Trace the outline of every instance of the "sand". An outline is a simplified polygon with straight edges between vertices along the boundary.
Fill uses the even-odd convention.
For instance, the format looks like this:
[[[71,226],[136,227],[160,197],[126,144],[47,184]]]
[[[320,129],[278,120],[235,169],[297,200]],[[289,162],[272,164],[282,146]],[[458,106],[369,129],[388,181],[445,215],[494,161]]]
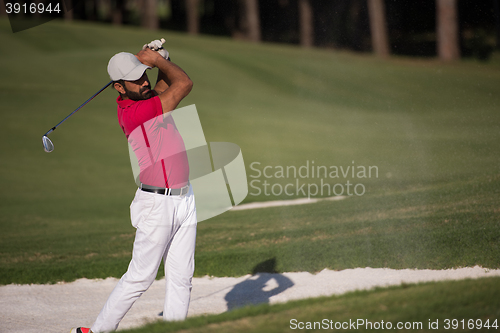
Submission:
[[[477,266],[472,268],[464,268],[445,270],[416,270],[408,269],[400,270],[376,268],[364,268],[348,269],[340,271],[324,270],[316,274],[301,272],[274,274],[265,273],[252,276],[248,275],[235,278],[224,277],[220,278],[203,277],[193,279],[193,287],[189,312],[188,316],[197,316],[205,314],[218,314],[246,304],[277,303],[306,298],[346,293],[350,291],[369,289],[380,286],[399,285],[403,283],[449,280],[495,276],[500,276],[500,270],[489,270]],[[115,278],[93,280],[82,279],[69,283],[60,283],[52,285],[8,285],[0,287],[0,332],[21,332],[25,333],[52,332],[68,332],[74,326],[90,326],[117,282]],[[164,279],[155,281],[148,291],[137,301],[121,323],[119,329],[141,326],[145,323],[160,319],[159,314],[163,309]]]

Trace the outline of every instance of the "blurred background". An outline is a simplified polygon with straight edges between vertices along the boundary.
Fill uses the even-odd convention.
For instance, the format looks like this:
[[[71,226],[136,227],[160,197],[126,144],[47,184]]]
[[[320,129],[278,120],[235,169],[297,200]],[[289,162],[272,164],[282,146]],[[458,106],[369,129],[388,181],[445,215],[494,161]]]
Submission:
[[[63,0],[61,12],[10,15],[13,22],[20,18],[41,20],[58,17],[68,20],[78,20],[100,22],[116,25],[140,26],[151,30],[164,29],[187,32],[194,35],[203,34],[222,36],[259,42],[265,42],[299,44],[305,47],[317,47],[352,50],[358,52],[374,52],[383,57],[391,54],[430,57],[438,56],[443,60],[455,60],[461,57],[474,57],[487,61],[494,49],[500,47],[500,6],[498,0],[475,1],[471,0],[431,0],[411,1],[383,0],[89,0]],[[48,0],[26,1],[26,3],[50,3]]]

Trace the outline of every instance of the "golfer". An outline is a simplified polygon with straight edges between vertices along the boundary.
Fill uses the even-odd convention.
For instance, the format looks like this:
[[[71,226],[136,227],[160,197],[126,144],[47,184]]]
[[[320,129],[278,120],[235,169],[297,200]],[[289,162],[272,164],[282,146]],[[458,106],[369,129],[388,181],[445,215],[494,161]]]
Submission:
[[[139,185],[130,208],[132,225],[137,229],[133,246],[132,258],[127,271],[122,277],[112,292],[91,328],[75,328],[70,332],[81,333],[94,333],[114,331],[133,304],[153,283],[162,260],[164,261],[166,286],[163,319],[169,321],[186,319],[192,285],[197,219],[193,192],[189,182],[189,167],[183,140],[169,114],[191,90],[193,83],[184,71],[168,59],[168,52],[161,47],[162,41],[153,41],[149,45],[155,45],[158,52],[146,47],[135,55],[123,52],[117,54],[110,59],[108,66],[108,72],[118,93],[117,104],[118,121],[137,159],[140,168]],[[153,90],[145,70],[155,67],[159,70],[157,82]]]

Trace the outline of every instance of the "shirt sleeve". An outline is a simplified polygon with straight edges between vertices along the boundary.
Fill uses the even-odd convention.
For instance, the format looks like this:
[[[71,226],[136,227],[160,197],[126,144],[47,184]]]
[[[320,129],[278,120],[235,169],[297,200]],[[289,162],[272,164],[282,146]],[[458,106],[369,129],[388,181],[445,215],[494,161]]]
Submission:
[[[138,102],[134,118],[135,123],[139,125],[162,114],[163,113],[160,98],[156,96],[149,99],[142,101]]]

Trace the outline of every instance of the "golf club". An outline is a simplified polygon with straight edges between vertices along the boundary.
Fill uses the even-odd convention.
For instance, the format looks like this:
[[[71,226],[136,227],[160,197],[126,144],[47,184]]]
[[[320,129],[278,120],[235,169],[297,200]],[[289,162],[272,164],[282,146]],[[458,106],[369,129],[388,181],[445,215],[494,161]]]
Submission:
[[[53,151],[54,150],[54,146],[52,142],[48,137],[48,135],[52,132],[60,125],[76,112],[84,106],[105,89],[114,81],[111,81],[108,83],[96,93],[66,117],[60,122],[49,130],[48,132],[43,135],[42,140],[43,145],[45,152],[49,153]]]

